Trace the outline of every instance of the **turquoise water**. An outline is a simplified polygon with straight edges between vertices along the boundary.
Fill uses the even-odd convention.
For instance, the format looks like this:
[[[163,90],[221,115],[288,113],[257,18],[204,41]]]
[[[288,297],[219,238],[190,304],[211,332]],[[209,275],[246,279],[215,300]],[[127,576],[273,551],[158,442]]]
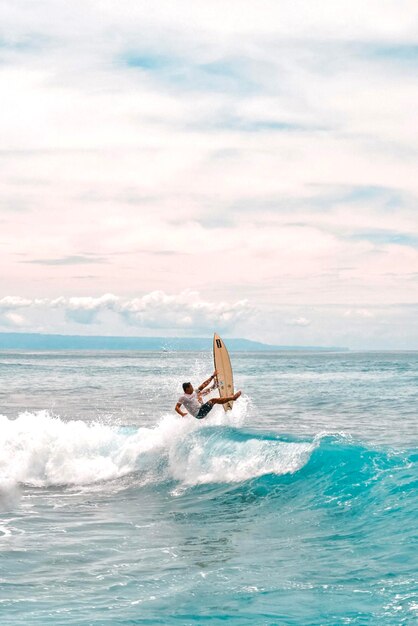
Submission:
[[[232,354],[236,383],[245,392],[228,416],[217,406],[205,421],[178,418],[173,411],[183,379],[198,383],[211,373],[210,353],[5,353],[0,353],[0,433],[0,624],[15,625],[249,624],[261,625],[410,624],[418,623],[418,445],[418,353],[314,354]]]

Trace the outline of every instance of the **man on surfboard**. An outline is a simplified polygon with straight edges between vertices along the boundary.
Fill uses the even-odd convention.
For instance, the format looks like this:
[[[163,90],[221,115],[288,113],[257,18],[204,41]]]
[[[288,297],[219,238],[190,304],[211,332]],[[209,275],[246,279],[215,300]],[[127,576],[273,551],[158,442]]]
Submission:
[[[180,396],[174,410],[183,417],[187,416],[187,412],[183,413],[180,406],[184,405],[188,412],[197,419],[201,419],[207,416],[215,404],[226,404],[227,402],[234,401],[241,395],[241,391],[239,391],[233,395],[221,398],[213,398],[204,403],[203,402],[202,396],[207,394],[215,388],[216,384],[209,389],[206,389],[211,382],[216,379],[217,372],[215,371],[210,378],[205,381],[195,390],[190,382],[182,383],[184,394]]]

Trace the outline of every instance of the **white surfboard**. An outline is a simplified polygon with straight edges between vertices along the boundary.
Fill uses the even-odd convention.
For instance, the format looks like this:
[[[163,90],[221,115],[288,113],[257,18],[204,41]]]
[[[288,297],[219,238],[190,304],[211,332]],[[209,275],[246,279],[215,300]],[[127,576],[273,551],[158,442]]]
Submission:
[[[217,379],[220,398],[229,396],[234,394],[233,376],[229,353],[222,339],[215,333],[214,335],[213,346],[214,364],[217,371]],[[232,409],[233,401],[223,404],[224,410],[227,411]]]

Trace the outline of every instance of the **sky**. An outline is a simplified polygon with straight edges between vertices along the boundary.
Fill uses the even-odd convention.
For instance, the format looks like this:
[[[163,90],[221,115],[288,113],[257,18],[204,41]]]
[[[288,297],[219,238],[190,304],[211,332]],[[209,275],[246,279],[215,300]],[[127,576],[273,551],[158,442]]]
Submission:
[[[103,0],[7,0],[0,5],[0,331],[147,336],[209,336],[214,332],[278,344],[339,346],[355,349],[418,349],[418,5],[416,0],[180,0],[126,1]]]

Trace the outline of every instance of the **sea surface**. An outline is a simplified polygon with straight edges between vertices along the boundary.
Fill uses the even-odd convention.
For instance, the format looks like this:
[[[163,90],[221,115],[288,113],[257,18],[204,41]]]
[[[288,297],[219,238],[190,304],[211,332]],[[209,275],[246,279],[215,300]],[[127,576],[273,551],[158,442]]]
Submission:
[[[197,385],[213,372],[211,353],[147,352],[0,352],[0,625],[53,625],[261,625],[418,624],[418,353],[232,353],[236,385],[244,394],[227,415],[218,405],[205,420],[178,417],[173,410],[185,379]]]

